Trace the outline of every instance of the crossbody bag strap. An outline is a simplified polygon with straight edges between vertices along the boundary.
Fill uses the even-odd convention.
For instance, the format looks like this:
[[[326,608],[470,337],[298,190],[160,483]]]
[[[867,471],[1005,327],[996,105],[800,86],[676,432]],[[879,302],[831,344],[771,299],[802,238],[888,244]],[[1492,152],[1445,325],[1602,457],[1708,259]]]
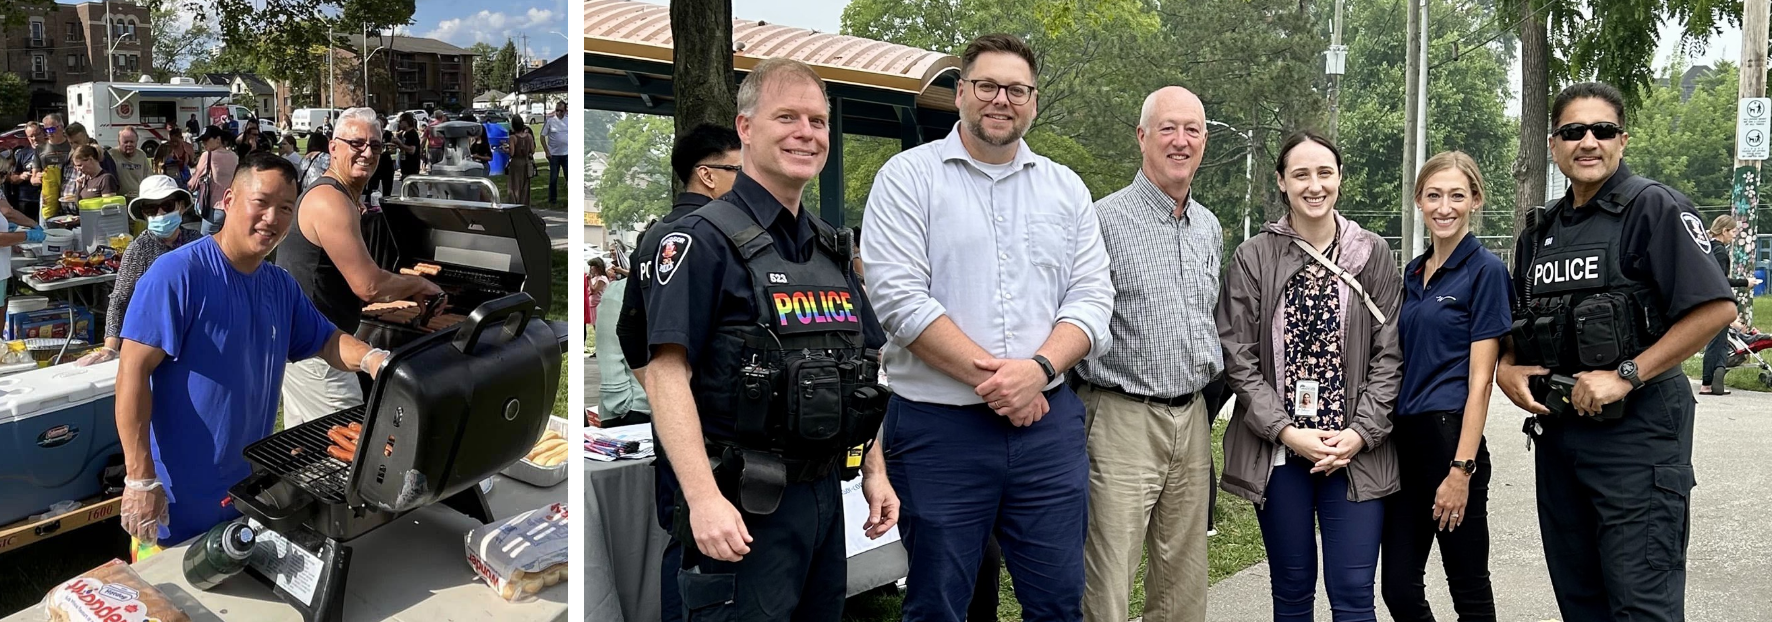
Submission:
[[[1381,325],[1387,322],[1387,317],[1379,308],[1355,277],[1326,257],[1316,249],[1300,239],[1292,238],[1295,245],[1302,249],[1317,262],[1326,268],[1340,280],[1352,288],[1359,296],[1366,307],[1373,315]]]

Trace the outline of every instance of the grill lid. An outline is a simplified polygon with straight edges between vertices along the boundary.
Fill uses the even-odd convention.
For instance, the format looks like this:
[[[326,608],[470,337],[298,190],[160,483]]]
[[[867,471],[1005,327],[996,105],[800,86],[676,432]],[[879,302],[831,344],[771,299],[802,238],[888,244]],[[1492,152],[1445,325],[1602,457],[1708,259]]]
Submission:
[[[543,431],[553,407],[557,391],[563,350],[552,327],[540,317],[532,297],[518,292],[480,305],[459,325],[421,337],[395,352],[379,375],[369,397],[357,459],[346,494],[351,506],[364,502],[388,511],[402,512],[427,505],[467,489],[523,457]]]
[[[383,214],[387,224],[385,235],[397,250],[393,253],[374,253],[390,272],[422,261],[443,265],[445,272],[439,280],[473,284],[499,293],[526,292],[540,308],[547,309],[550,302],[551,243],[543,221],[527,206],[401,196],[383,201]]]

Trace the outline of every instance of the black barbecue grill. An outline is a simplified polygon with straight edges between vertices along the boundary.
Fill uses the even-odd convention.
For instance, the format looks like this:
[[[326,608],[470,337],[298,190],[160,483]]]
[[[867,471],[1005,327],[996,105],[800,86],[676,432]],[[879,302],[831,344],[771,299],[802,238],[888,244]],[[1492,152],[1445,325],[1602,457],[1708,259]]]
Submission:
[[[545,428],[556,396],[567,333],[565,323],[543,321],[529,295],[519,292],[480,304],[459,324],[420,337],[393,353],[368,394],[368,405],[344,410],[302,424],[249,445],[243,454],[254,474],[229,490],[237,508],[307,553],[321,579],[310,599],[290,592],[256,568],[249,572],[296,608],[308,622],[329,622],[342,619],[344,589],[351,554],[346,543],[425,505],[440,503],[484,522],[492,519],[479,483],[525,456]],[[328,430],[355,423],[362,427],[357,449],[349,464],[330,456]]]
[[[485,301],[520,291],[528,294],[539,308],[546,309],[551,299],[550,282],[550,242],[543,221],[526,205],[500,204],[494,188],[491,203],[440,198],[460,194],[440,191],[465,186],[481,186],[485,179],[415,176],[403,180],[400,197],[385,200],[379,220],[366,220],[365,242],[381,268],[393,272],[422,263],[440,267],[439,273],[427,277],[449,296],[448,304],[437,313],[463,315]],[[355,336],[377,347],[395,349],[426,333],[426,329],[386,322],[366,313]]]

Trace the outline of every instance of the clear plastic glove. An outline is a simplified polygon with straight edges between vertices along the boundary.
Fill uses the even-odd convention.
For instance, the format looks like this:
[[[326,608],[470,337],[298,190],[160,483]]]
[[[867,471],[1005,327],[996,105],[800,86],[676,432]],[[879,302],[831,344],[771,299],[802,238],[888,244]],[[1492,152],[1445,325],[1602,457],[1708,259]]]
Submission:
[[[46,232],[40,228],[30,228],[25,231],[27,243],[40,243],[46,240]]]
[[[160,528],[169,524],[169,507],[166,492],[162,484],[156,479],[138,480],[126,479],[124,491],[121,498],[120,512],[123,529],[142,543],[152,545],[158,542]]]
[[[101,347],[90,352],[78,359],[75,363],[77,367],[83,367],[106,362],[118,358],[118,352],[108,347]]]

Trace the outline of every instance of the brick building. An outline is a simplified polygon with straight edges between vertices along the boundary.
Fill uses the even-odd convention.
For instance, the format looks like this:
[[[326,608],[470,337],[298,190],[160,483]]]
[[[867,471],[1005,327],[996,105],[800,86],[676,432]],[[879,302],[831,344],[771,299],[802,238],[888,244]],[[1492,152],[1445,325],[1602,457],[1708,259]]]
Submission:
[[[363,72],[358,58],[363,48],[363,37],[356,35],[345,36],[348,48],[334,49],[336,82],[330,82],[337,108],[368,105],[383,113],[415,109],[435,109],[454,110],[470,107],[473,96],[473,52],[435,39],[401,36],[391,37],[391,42],[373,34],[368,37],[369,63],[369,91],[365,99]],[[327,84],[327,66],[322,61],[316,69],[321,84]]]
[[[153,34],[150,28],[149,9],[130,0],[110,0],[77,4],[55,4],[48,7],[26,6],[13,8],[27,13],[24,25],[0,31],[0,70],[23,77],[31,94],[28,116],[35,119],[46,112],[65,109],[66,89],[73,84],[97,81],[136,81],[152,67]],[[0,119],[7,127],[23,119]]]

